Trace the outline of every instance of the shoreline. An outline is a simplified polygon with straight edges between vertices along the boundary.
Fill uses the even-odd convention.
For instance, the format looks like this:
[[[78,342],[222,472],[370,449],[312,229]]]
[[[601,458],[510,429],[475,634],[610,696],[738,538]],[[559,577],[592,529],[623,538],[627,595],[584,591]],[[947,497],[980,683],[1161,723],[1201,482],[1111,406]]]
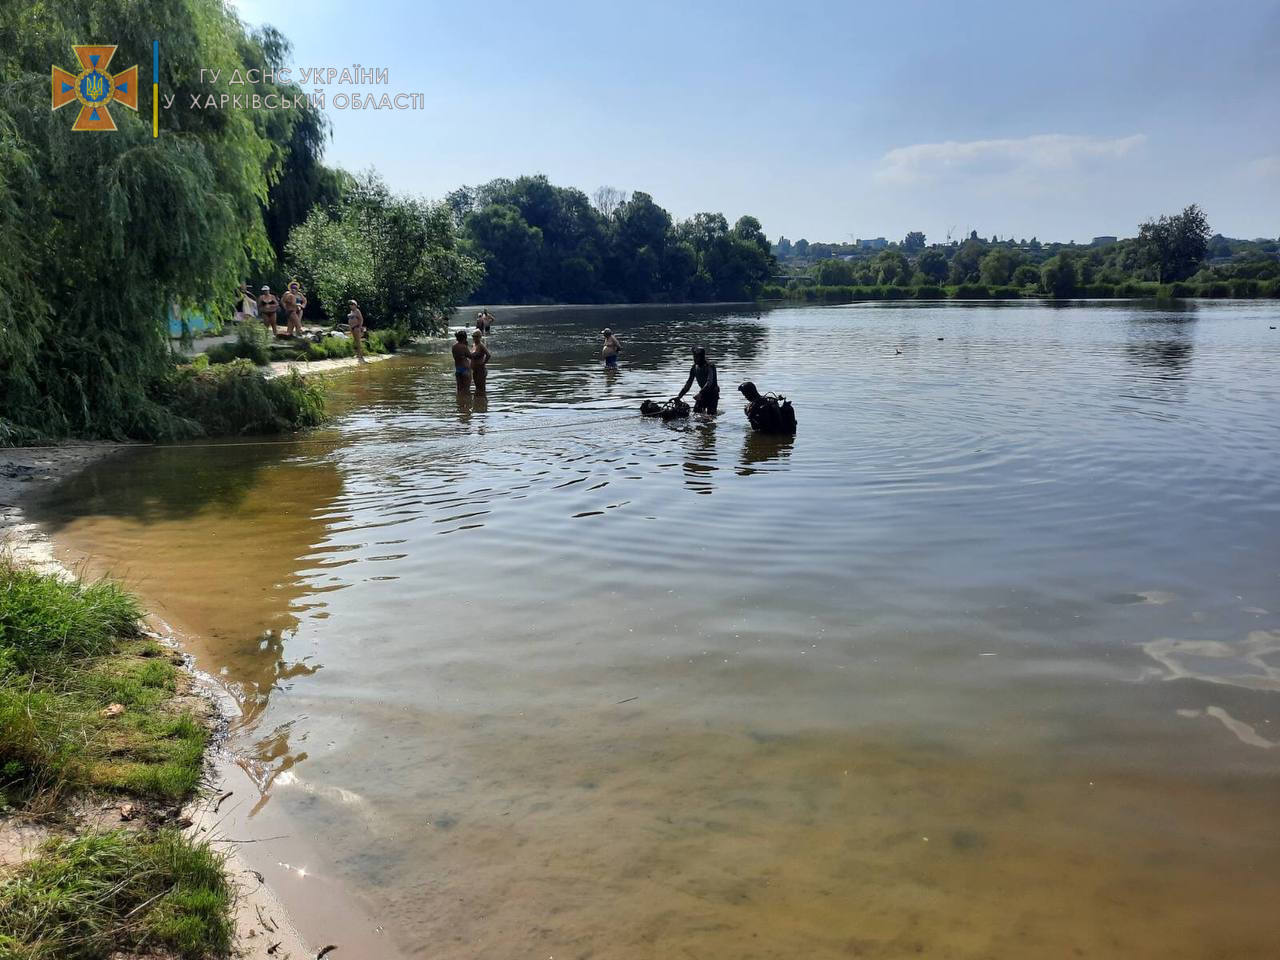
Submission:
[[[243,858],[235,841],[220,837],[219,798],[224,795],[225,775],[218,762],[229,721],[235,716],[228,709],[229,694],[212,677],[198,670],[171,634],[158,639],[182,653],[183,667],[191,683],[191,692],[209,706],[208,714],[197,718],[209,728],[210,740],[203,761],[208,778],[182,808],[181,816],[192,823],[183,831],[192,838],[208,840],[225,858],[224,871],[235,892],[233,919],[235,927],[235,954],[248,960],[301,960],[315,955],[268,884]],[[52,448],[6,448],[0,456],[0,550],[18,563],[43,573],[72,578],[76,573],[55,557],[54,543],[39,525],[29,520],[21,503],[36,495],[43,485],[60,483],[92,464],[137,445],[124,443],[74,443]],[[63,831],[17,818],[0,820],[0,865],[14,867],[35,855],[44,840]],[[74,799],[67,806],[73,813],[77,805]]]

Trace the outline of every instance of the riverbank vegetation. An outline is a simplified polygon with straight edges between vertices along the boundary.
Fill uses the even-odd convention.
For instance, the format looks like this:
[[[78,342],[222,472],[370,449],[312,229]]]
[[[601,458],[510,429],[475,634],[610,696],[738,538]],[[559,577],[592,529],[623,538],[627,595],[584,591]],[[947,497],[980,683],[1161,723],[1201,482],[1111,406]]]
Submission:
[[[783,269],[763,291],[762,297],[824,302],[915,299],[1109,298],[1280,297],[1280,241],[1230,241],[1211,233],[1206,216],[1193,204],[1178,214],[1144,222],[1134,239],[1098,238],[1089,246],[980,238],[974,231],[966,241],[926,246],[924,233],[912,232],[899,244],[869,241],[870,246],[809,244],[782,239],[775,249]]]
[[[26,569],[0,560],[0,815],[51,822],[52,836],[38,856],[0,877],[0,955],[21,960],[104,960],[120,951],[166,950],[185,958],[221,957],[229,950],[231,897],[219,856],[172,829],[131,826],[155,820],[146,811],[171,807],[193,793],[201,774],[207,727],[183,704],[188,680],[165,649],[144,634],[137,600],[113,583],[68,580]],[[117,798],[105,806],[129,826],[106,830],[78,822],[69,812],[77,802],[97,812],[104,807],[93,798]]]

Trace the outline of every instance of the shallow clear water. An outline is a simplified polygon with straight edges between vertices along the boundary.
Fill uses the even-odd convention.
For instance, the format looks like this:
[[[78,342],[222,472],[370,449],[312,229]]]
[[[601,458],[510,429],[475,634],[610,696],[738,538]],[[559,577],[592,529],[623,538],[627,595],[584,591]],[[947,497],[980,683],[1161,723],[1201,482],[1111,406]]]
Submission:
[[[260,792],[242,813],[290,839],[248,851],[293,880],[295,900],[326,883],[369,904],[385,951],[425,957],[1256,957],[1280,955],[1280,423],[1280,312],[1274,304],[1199,303],[1192,306],[884,305],[743,312],[728,307],[500,311],[486,404],[459,403],[444,348],[363,369],[342,382],[336,423],[292,442],[138,450],[101,464],[59,490],[43,514],[65,544],[129,579],[236,693],[245,712],[231,742]],[[672,426],[639,417],[638,399],[675,394],[692,344],[706,343],[723,380],[721,416]],[[751,436],[732,387],[745,378],[794,398],[801,426],[793,443]],[[600,369],[598,328],[610,325],[626,344],[620,373]]]

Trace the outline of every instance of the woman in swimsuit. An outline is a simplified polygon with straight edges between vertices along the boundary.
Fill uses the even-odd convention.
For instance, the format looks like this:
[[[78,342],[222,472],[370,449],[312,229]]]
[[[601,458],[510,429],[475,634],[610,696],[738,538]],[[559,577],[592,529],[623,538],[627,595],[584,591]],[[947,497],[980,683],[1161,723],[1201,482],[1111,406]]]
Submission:
[[[363,344],[363,338],[365,326],[363,314],[355,300],[348,300],[349,312],[347,316],[347,320],[354,343],[356,355],[359,363],[365,363]]]
[[[465,393],[469,391],[471,379],[471,355],[467,346],[465,330],[457,330],[455,336],[455,342],[451,347],[455,368],[455,376],[459,393]]]
[[[487,364],[491,355],[484,343],[481,332],[477,330],[472,335],[473,347],[470,353],[471,371],[476,393],[480,394],[485,392],[485,384],[487,373]]]

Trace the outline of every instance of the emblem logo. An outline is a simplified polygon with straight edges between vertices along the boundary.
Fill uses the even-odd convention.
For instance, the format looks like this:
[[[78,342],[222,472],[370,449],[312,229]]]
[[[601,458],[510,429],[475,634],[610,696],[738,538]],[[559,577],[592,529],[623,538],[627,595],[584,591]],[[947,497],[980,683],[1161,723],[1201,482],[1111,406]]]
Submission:
[[[117,128],[108,108],[113,102],[137,112],[138,106],[138,69],[136,65],[114,75],[107,70],[117,47],[113,45],[74,45],[73,49],[82,69],[75,75],[56,66],[52,66],[52,110],[57,110],[74,101],[80,103],[80,110],[71,130],[79,132],[100,131],[113,131]]]

